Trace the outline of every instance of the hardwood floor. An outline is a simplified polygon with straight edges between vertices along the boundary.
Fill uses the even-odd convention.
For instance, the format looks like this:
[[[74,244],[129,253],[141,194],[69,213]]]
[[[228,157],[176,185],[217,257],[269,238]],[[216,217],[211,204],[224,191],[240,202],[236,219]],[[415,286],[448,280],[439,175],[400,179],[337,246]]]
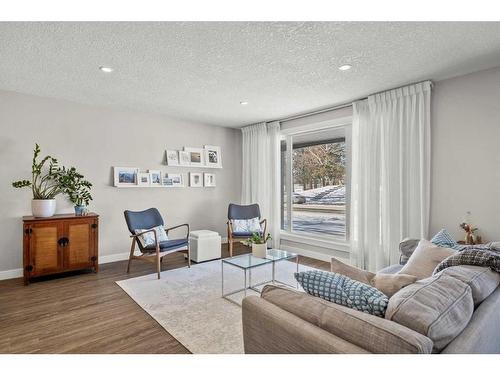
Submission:
[[[130,274],[126,274],[126,261],[100,265],[99,273],[80,273],[72,276],[52,278],[44,281],[34,282],[24,287],[22,278],[0,281],[0,353],[186,353],[190,352],[186,349],[133,301],[114,281],[136,277],[154,272],[154,267],[147,262],[133,261]],[[174,253],[165,258],[162,270],[172,269],[185,266],[186,262],[182,254]],[[328,263],[301,256],[300,263],[317,268],[328,269]],[[235,246],[235,255],[246,251],[245,246]],[[223,247],[223,256],[228,256],[227,246]]]

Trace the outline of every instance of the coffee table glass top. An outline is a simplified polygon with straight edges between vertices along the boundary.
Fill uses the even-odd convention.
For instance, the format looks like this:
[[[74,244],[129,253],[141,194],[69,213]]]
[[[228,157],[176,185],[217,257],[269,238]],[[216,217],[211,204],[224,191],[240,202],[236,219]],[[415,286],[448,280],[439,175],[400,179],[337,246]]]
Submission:
[[[233,265],[240,268],[247,269],[259,266],[267,263],[271,263],[275,261],[284,260],[293,258],[297,257],[297,254],[282,250],[276,249],[269,249],[265,252],[267,253],[266,258],[261,258],[255,257],[251,254],[246,254],[223,259],[222,262]]]

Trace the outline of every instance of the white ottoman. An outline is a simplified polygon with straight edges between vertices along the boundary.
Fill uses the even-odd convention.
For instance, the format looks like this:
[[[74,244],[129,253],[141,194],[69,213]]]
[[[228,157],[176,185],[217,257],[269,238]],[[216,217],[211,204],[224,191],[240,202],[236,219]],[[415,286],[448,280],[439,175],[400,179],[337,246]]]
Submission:
[[[190,234],[189,239],[191,255],[191,259],[196,262],[201,262],[221,258],[221,236],[217,232],[206,230],[191,231]]]

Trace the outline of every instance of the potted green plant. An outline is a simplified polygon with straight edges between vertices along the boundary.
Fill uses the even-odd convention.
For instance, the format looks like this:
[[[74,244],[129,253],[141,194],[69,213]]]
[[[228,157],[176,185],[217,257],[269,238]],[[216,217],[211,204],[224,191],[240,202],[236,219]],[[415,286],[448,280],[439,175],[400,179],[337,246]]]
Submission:
[[[75,187],[82,186],[90,189],[91,184],[84,180],[82,175],[77,172],[75,168],[68,168],[59,166],[57,159],[49,155],[39,160],[41,149],[36,143],[33,155],[32,164],[32,173],[31,180],[21,180],[13,182],[12,186],[16,188],[31,188],[33,196],[32,203],[32,212],[34,217],[50,217],[54,215],[56,208],[56,203],[55,198],[58,194],[65,193],[69,195],[70,192],[74,191]],[[84,194],[82,202],[89,202],[89,195]]]
[[[266,256],[267,245],[267,241],[271,239],[271,235],[269,234],[266,236],[255,231],[249,239],[245,241],[245,244],[252,247],[252,255],[256,257],[263,258],[267,257]]]
[[[80,216],[84,215],[87,211],[86,207],[87,207],[92,199],[90,192],[92,185],[89,181],[85,180],[83,175],[79,174],[74,168],[70,168],[64,178],[62,182],[64,186],[64,192],[68,197],[70,201],[74,204],[75,215]]]

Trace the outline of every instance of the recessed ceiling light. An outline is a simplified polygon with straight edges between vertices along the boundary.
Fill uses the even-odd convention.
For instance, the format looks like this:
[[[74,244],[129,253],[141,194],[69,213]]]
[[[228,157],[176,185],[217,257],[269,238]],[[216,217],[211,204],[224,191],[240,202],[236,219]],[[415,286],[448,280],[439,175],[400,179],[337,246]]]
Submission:
[[[113,72],[114,69],[110,67],[102,66],[99,67],[99,68],[102,72],[109,73]]]
[[[352,66],[348,64],[347,64],[340,66],[338,69],[342,71],[346,71],[352,68]]]
[[[249,104],[248,101],[240,101],[240,105],[248,105]]]

